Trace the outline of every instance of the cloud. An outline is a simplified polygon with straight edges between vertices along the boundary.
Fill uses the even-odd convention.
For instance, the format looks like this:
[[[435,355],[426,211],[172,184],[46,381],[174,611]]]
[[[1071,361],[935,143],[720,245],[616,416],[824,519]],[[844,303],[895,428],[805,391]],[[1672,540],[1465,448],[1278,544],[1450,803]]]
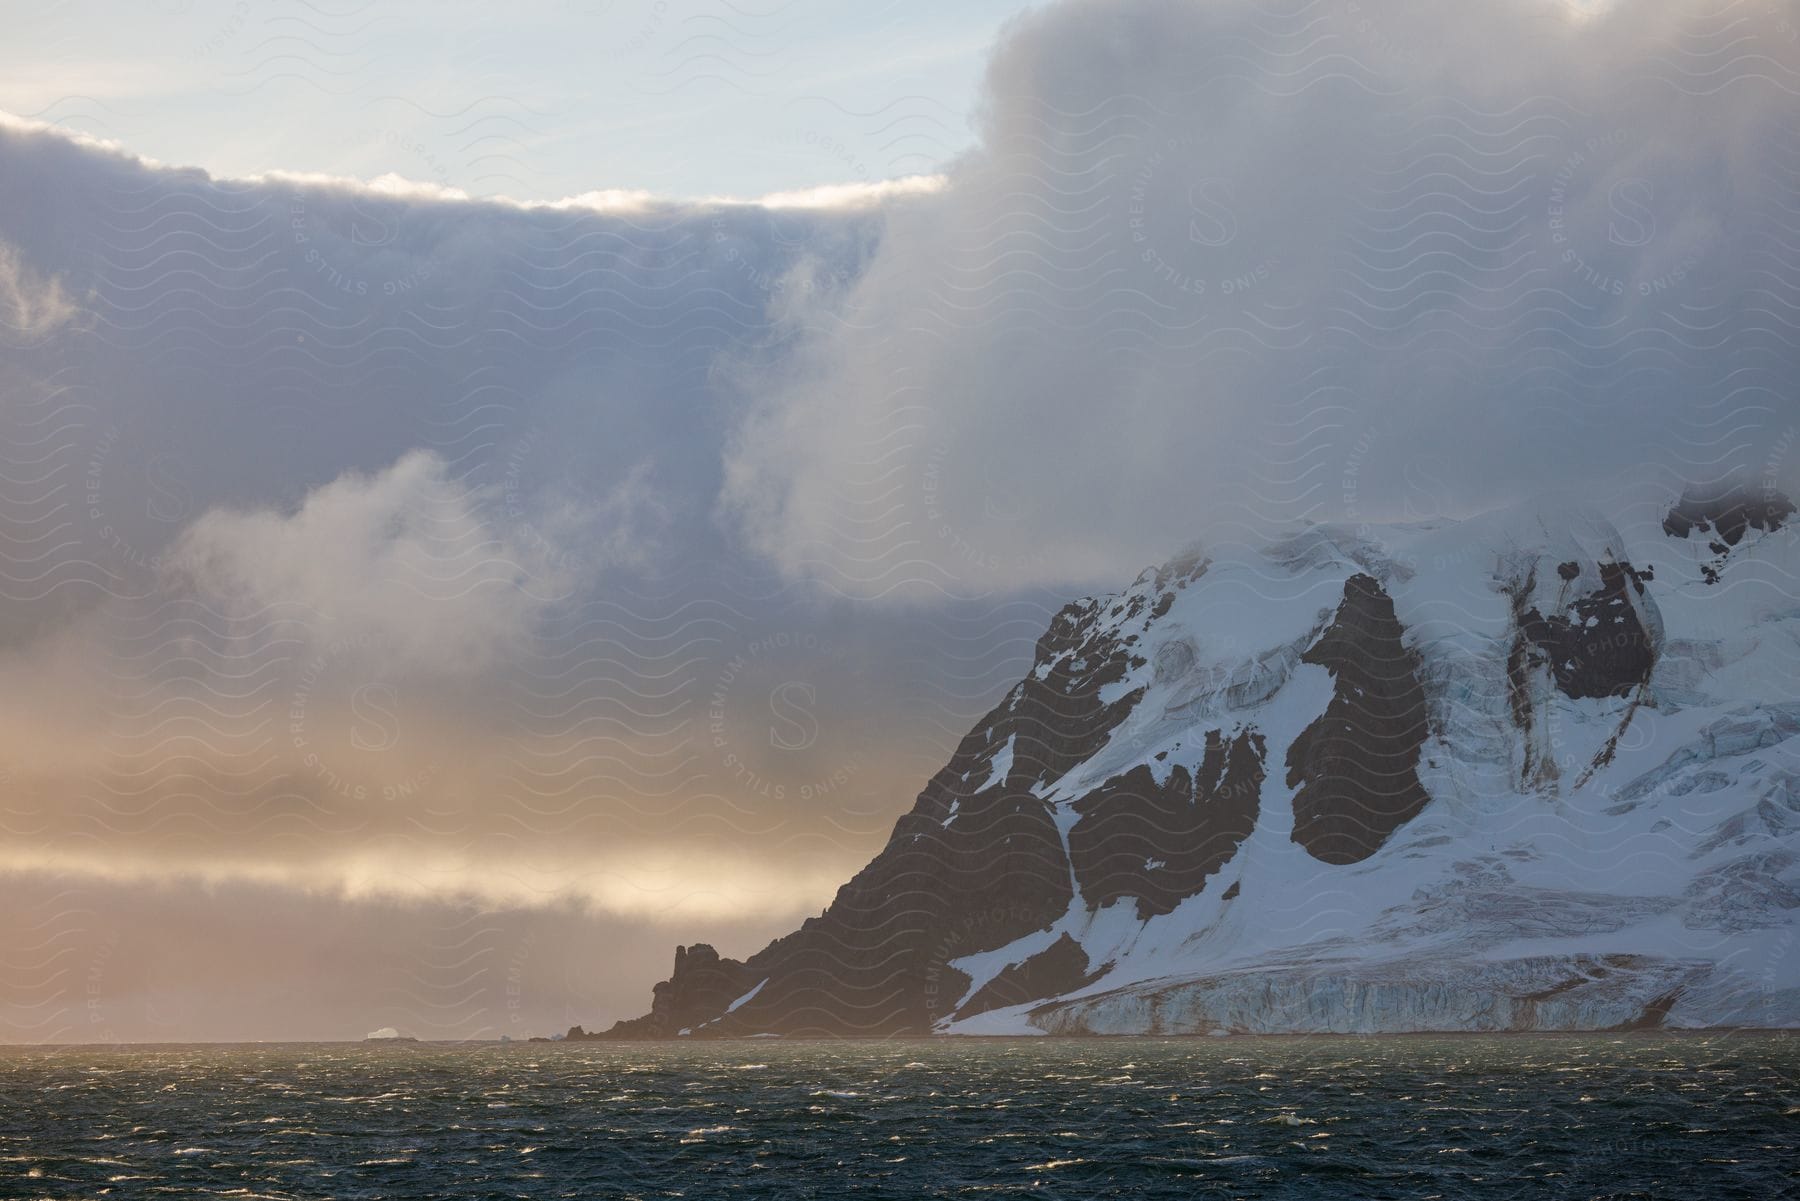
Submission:
[[[711,517],[733,395],[709,369],[719,354],[770,346],[766,309],[801,261],[846,279],[858,268],[880,211],[667,201],[615,210],[464,200],[439,187],[279,177],[237,181],[150,163],[107,144],[16,119],[0,121],[0,319],[70,334],[71,297],[82,298],[81,334],[16,348],[0,364],[9,395],[0,430],[20,454],[1,468],[0,518],[15,537],[0,543],[1,638],[38,629],[78,607],[146,587],[199,513],[295,507],[306,493],[343,475],[375,477],[415,450],[438,456],[453,487],[488,498],[526,541],[578,539],[553,551],[560,569],[618,556],[650,571],[649,548],[717,560],[728,550]],[[591,524],[623,521],[637,533],[624,540]],[[83,502],[55,508],[46,488]]]
[[[1378,0],[1277,13],[1250,3],[1074,2],[1043,8],[1012,25],[990,64],[979,146],[954,165],[942,190],[891,210],[878,251],[852,287],[790,311],[794,354],[744,372],[756,403],[729,454],[727,513],[786,572],[854,595],[919,595],[1116,581],[1197,536],[1232,537],[1305,517],[1363,520],[1472,511],[1551,484],[1605,490],[1628,478],[1665,484],[1765,468],[1766,448],[1796,418],[1800,284],[1792,129],[1800,96],[1800,47],[1773,7],[1719,12],[1699,0],[1644,0],[1571,19],[1566,7],[1515,0],[1477,7]]]
[[[723,538],[712,517],[732,396],[709,371],[719,352],[769,343],[765,309],[795,264],[848,256],[835,270],[848,275],[878,214],[666,201],[632,213],[467,201],[432,190],[289,179],[231,180],[145,162],[114,147],[16,120],[0,124],[0,235],[36,326],[48,297],[82,296],[83,318],[0,359],[0,667],[18,704],[0,731],[0,772],[11,772],[41,850],[86,837],[157,859],[162,838],[199,837],[220,858],[276,855],[284,838],[327,853],[383,829],[457,845],[474,836],[559,845],[580,856],[708,839],[751,843],[738,789],[721,785],[689,722],[723,662],[763,631],[806,625]],[[800,806],[749,823],[788,857],[817,854],[820,840]],[[844,799],[866,805],[874,772]]]
[[[761,198],[756,203],[771,209],[869,209],[879,207],[895,199],[933,194],[943,189],[946,179],[943,175],[922,175],[882,181],[827,185],[806,189],[773,193]]]
[[[76,317],[80,308],[65,292],[60,276],[46,278],[34,271],[22,261],[17,247],[0,239],[0,337],[9,342],[29,342],[45,337]]]
[[[292,606],[303,612],[312,634],[322,644],[351,642],[406,669],[454,675],[475,673],[520,652],[536,610],[573,586],[569,555],[540,536],[528,537],[515,524],[490,517],[498,490],[471,488],[450,478],[445,462],[435,454],[415,450],[377,474],[350,473],[309,493],[293,512],[213,510],[188,526],[166,561],[166,570],[183,584],[234,610],[252,612]]]
[[[856,866],[841,863],[775,864],[752,854],[713,853],[673,857],[642,846],[625,852],[522,856],[493,851],[476,857],[450,849],[390,841],[386,844],[316,857],[142,854],[128,851],[0,850],[0,877],[59,877],[88,884],[151,886],[170,882],[218,888],[245,884],[346,901],[475,906],[512,911],[567,907],[596,915],[666,923],[756,917],[795,920],[819,909],[819,897],[829,897]]]
[[[742,915],[771,922],[820,905],[885,836],[894,812],[1029,649],[1042,613],[1030,605],[994,614],[1010,627],[972,665],[931,626],[869,628],[776,580],[715,522],[724,438],[743,400],[718,362],[779,358],[785,336],[768,314],[853,279],[878,238],[885,209],[865,202],[783,208],[720,201],[554,206],[471,201],[431,188],[285,177],[225,180],[24,122],[0,122],[0,237],[84,310],[58,334],[0,355],[0,764],[12,886],[28,875],[149,890],[160,880],[414,905]],[[667,967],[660,939],[638,981]]]

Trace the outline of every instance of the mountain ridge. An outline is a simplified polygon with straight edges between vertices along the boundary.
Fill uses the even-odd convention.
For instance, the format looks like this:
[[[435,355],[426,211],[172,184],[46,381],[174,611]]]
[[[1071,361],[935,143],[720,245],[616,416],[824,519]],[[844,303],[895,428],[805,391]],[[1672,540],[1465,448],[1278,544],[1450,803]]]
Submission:
[[[1187,552],[1115,593],[1066,604],[1037,643],[1032,668],[964,738],[871,860],[820,915],[741,962],[700,943],[681,949],[649,1012],[589,1038],[963,1034],[1349,1032],[1800,1025],[1800,972],[1791,953],[1800,898],[1800,551],[1785,495],[1736,491],[1625,505],[1627,520],[1539,503],[1466,519],[1381,526],[1310,525],[1263,545]]]

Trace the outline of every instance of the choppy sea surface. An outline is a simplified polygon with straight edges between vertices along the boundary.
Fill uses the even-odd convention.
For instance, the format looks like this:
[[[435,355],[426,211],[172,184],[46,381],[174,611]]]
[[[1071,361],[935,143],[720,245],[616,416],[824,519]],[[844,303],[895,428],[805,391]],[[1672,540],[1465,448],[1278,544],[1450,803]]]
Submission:
[[[22,1197],[417,1198],[810,1197],[1681,1198],[1800,1196],[1800,1040],[1775,1034],[888,1042],[439,1045],[282,1044],[0,1050],[0,1195]]]

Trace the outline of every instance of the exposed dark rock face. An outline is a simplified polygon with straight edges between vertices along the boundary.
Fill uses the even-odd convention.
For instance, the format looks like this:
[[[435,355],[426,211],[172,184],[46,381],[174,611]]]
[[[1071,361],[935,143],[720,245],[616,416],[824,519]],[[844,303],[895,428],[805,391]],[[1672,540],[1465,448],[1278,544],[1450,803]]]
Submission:
[[[1005,968],[957,1010],[957,1018],[966,1018],[994,1009],[1007,1007],[1063,994],[1089,983],[1103,973],[1104,968],[1091,972],[1087,954],[1066,932],[1053,944],[1022,962]]]
[[[667,1038],[709,1022],[752,987],[758,980],[742,962],[721,957],[711,945],[700,943],[676,949],[671,979],[654,985],[652,1011],[645,1016],[616,1024],[608,1034],[615,1037]],[[571,1029],[567,1037],[574,1039],[602,1037],[585,1033],[578,1026]]]
[[[1348,578],[1335,619],[1302,659],[1326,668],[1336,680],[1336,690],[1323,715],[1306,728],[1289,747],[1287,784],[1296,787],[1292,839],[1321,861],[1337,864],[1357,862],[1373,854],[1397,828],[1417,814],[1430,799],[1416,775],[1421,748],[1428,733],[1427,705],[1415,654],[1406,647],[1392,601],[1375,578],[1362,573]]]
[[[1069,832],[1069,848],[1081,894],[1091,910],[1125,897],[1135,897],[1140,920],[1172,911],[1181,901],[1201,891],[1207,878],[1225,864],[1255,827],[1264,772],[1264,739],[1248,730],[1227,741],[1220,730],[1207,732],[1202,762],[1194,774],[1181,764],[1170,768],[1161,785],[1147,764],[1107,781],[1073,806],[1080,817]]]
[[[1655,646],[1641,619],[1633,598],[1645,593],[1645,576],[1623,561],[1600,563],[1601,587],[1568,603],[1568,615],[1543,616],[1534,607],[1518,616],[1518,637],[1523,640],[1528,667],[1543,664],[1549,669],[1559,690],[1573,699],[1629,695],[1647,681],[1655,664]]]
[[[768,983],[740,1008],[694,1030],[696,1034],[887,1035],[925,1031],[954,1005],[970,983],[949,961],[998,947],[1049,925],[1065,913],[1072,898],[1070,866],[1049,804],[1031,792],[1033,785],[1058,778],[1099,750],[1142,695],[1141,688],[1104,701],[1101,694],[1146,661],[1133,648],[1158,611],[1166,612],[1175,592],[1205,571],[1205,563],[1191,557],[1145,575],[1123,598],[1076,601],[1059,612],[1036,646],[1033,669],[966,737],[900,820],[881,853],[841,889],[828,910],[744,962],[741,989],[766,978]],[[614,1037],[655,1036],[638,1019],[607,1032]]]
[[[1783,493],[1766,491],[1759,495],[1746,489],[1715,495],[1687,492],[1664,519],[1663,528],[1668,536],[1685,538],[1695,531],[1715,531],[1722,542],[1729,546],[1737,545],[1749,528],[1773,532],[1796,510],[1793,504]]]
[[[1730,553],[1752,529],[1774,533],[1796,510],[1788,496],[1771,489],[1738,488],[1723,491],[1687,492],[1665,517],[1661,527],[1668,536],[1685,539],[1697,533],[1712,536],[1708,548],[1716,557],[1711,563],[1702,566],[1702,574],[1708,584],[1717,583]]]
[[[1531,683],[1534,670],[1542,665],[1542,654],[1524,634],[1528,614],[1534,612],[1528,603],[1537,583],[1535,569],[1509,593],[1513,633],[1506,666],[1509,709],[1513,724],[1521,734],[1523,754],[1521,784],[1535,789],[1547,783],[1545,772],[1553,769],[1554,760],[1539,754]],[[1577,564],[1575,577],[1559,567],[1559,574],[1566,582],[1579,576]]]
[[[1546,617],[1530,600],[1538,594],[1536,567],[1509,589],[1514,633],[1507,661],[1507,684],[1512,719],[1522,738],[1521,786],[1529,790],[1555,792],[1561,775],[1555,757],[1540,745],[1545,735],[1536,728],[1537,703],[1534,682],[1547,676],[1552,685],[1570,699],[1629,697],[1631,701],[1613,732],[1573,783],[1577,791],[1613,760],[1619,742],[1635,714],[1657,662],[1659,620],[1646,624],[1645,615],[1655,613],[1646,585],[1655,577],[1651,569],[1606,559],[1595,565],[1601,583],[1590,591],[1568,596],[1585,574],[1582,564],[1573,560],[1557,565],[1560,587],[1552,613]]]

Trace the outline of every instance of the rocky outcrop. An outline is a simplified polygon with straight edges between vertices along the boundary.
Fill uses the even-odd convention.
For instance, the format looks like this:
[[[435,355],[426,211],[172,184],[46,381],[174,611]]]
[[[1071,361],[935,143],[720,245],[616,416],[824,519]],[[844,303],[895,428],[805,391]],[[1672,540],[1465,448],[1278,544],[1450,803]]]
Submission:
[[[1701,565],[1702,576],[1709,585],[1718,583],[1728,559],[1750,531],[1773,532],[1779,530],[1795,510],[1794,504],[1785,494],[1770,488],[1737,487],[1686,492],[1661,523],[1664,533],[1673,538],[1707,537],[1712,560]]]
[[[1599,563],[1600,586],[1592,592],[1575,597],[1567,603],[1567,612],[1545,616],[1533,607],[1519,617],[1518,635],[1526,648],[1527,666],[1546,666],[1562,694],[1574,699],[1629,695],[1649,680],[1657,648],[1638,611],[1636,599],[1644,596],[1653,571],[1638,572],[1630,563],[1608,561]],[[1564,563],[1559,573],[1566,583],[1574,583],[1581,571],[1579,563]]]
[[[1351,864],[1372,855],[1396,828],[1416,815],[1430,799],[1416,775],[1421,749],[1428,732],[1426,697],[1418,676],[1418,657],[1406,646],[1392,600],[1373,577],[1359,573],[1347,580],[1335,619],[1302,660],[1325,667],[1335,679],[1335,692],[1327,709],[1289,746],[1287,784],[1296,788],[1292,838],[1321,862]]]
[[[1103,972],[1090,970],[1088,955],[1066,932],[1055,943],[1020,963],[1008,965],[957,1010],[956,1018],[968,1018],[993,1010],[1038,1000],[1073,991],[1095,980]]]
[[[1795,506],[1786,495],[1772,489],[1754,490],[1744,488],[1719,492],[1687,492],[1662,521],[1664,532],[1671,537],[1686,538],[1695,533],[1712,533],[1727,547],[1736,546],[1749,529],[1774,532],[1795,512]]]
[[[1555,737],[1541,720],[1553,710],[1552,694],[1574,700],[1627,699],[1606,739],[1579,768],[1572,786],[1577,792],[1613,761],[1657,670],[1664,639],[1661,615],[1649,592],[1656,571],[1617,557],[1607,544],[1596,555],[1558,560],[1537,555],[1501,586],[1510,603],[1510,644],[1506,662],[1506,684],[1511,720],[1520,740],[1519,787],[1553,796],[1560,790],[1562,766],[1548,742]]]
[[[1200,892],[1209,878],[1228,862],[1255,827],[1264,775],[1265,740],[1254,731],[1244,731],[1227,741],[1219,729],[1206,732],[1201,763],[1195,770],[1175,764],[1159,782],[1156,770],[1146,763],[1110,780],[1072,804],[1078,819],[1069,831],[1069,855],[1083,899],[1090,911],[1132,897],[1140,919],[1170,912],[1183,900]]]
[[[676,948],[671,978],[654,985],[651,1012],[642,1017],[617,1023],[606,1036],[638,1038],[673,1038],[711,1021],[756,982],[745,964],[721,956],[711,945],[701,943]],[[567,1032],[570,1039],[601,1037],[587,1034],[578,1026]]]

